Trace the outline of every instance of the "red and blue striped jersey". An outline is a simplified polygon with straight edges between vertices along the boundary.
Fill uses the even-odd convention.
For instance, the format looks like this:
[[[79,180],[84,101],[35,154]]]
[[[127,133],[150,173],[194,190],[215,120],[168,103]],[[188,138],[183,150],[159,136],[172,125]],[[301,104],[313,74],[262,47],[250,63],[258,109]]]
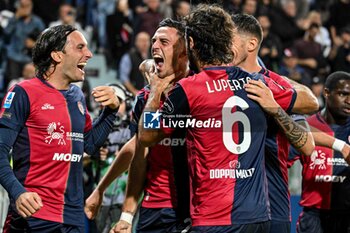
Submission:
[[[266,172],[267,176],[269,197],[271,212],[271,219],[273,220],[287,222],[291,221],[290,204],[290,196],[288,186],[288,167],[287,165],[289,149],[290,144],[284,133],[273,118],[269,116],[268,124],[268,128],[266,140],[265,153]],[[277,74],[266,69],[262,69],[260,72],[269,77],[280,85],[286,88],[292,88],[292,86],[284,79]],[[293,120],[301,120],[300,116],[293,115]]]
[[[170,137],[165,138],[156,145],[149,148],[149,153],[147,156],[147,173],[146,182],[144,190],[144,197],[142,203],[142,207],[149,208],[176,208],[180,218],[185,218],[189,217],[187,212],[189,207],[189,193],[188,174],[185,137],[184,131],[178,131],[173,133]],[[138,124],[147,101],[150,91],[149,85],[147,85],[137,95],[133,110],[133,118],[131,128],[132,130],[137,132]],[[164,98],[160,101],[162,106]]]
[[[173,89],[163,106],[163,123],[162,128],[165,133],[170,133],[177,127],[183,126],[187,127],[186,143],[191,183],[191,215],[193,226],[245,224],[270,220],[270,214],[264,156],[265,150],[265,142],[267,125],[265,113],[258,103],[248,98],[244,86],[250,79],[261,79],[272,91],[277,102],[287,111],[294,104],[295,96],[295,90],[283,88],[269,78],[259,74],[252,75],[236,67],[208,67],[198,74],[179,81],[178,85]],[[175,123],[178,117],[189,116],[185,123]]]
[[[310,156],[299,155],[294,149],[290,156],[290,160],[293,161],[299,158],[303,166],[302,175],[302,192],[300,204],[304,207],[326,210],[343,213],[350,213],[350,168],[344,159],[341,153],[332,149],[316,145],[314,153]],[[310,125],[349,144],[350,126],[350,117],[345,125],[338,125],[334,124],[328,125],[319,112],[306,119]]]
[[[106,115],[102,114],[107,125],[102,124],[94,130],[90,116],[87,111],[83,93],[80,88],[72,84],[67,91],[58,91],[43,80],[35,78],[20,83],[11,89],[7,95],[11,95],[11,102],[6,96],[0,112],[0,130],[7,128],[18,134],[13,145],[13,170],[15,175],[26,191],[38,193],[42,200],[44,206],[32,216],[34,217],[51,221],[80,226],[84,225],[83,198],[83,152],[94,153],[103,143],[111,129],[115,118],[115,114]],[[8,193],[15,200],[23,191],[20,186]],[[100,121],[95,121],[94,126],[98,125]],[[8,171],[6,175],[10,176],[12,172]]]

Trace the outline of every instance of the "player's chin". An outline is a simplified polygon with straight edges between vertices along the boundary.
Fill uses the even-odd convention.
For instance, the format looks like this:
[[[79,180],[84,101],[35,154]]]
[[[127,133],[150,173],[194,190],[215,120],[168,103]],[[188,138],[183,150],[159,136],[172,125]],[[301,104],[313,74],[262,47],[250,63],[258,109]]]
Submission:
[[[85,77],[85,75],[79,74],[80,75],[76,75],[75,79],[75,83],[76,82],[84,81]]]
[[[157,68],[157,75],[160,79],[164,79],[166,76],[166,72],[165,71],[160,69],[159,71]]]
[[[346,117],[349,117],[350,115],[350,109],[346,108],[342,110],[342,114],[340,114]]]

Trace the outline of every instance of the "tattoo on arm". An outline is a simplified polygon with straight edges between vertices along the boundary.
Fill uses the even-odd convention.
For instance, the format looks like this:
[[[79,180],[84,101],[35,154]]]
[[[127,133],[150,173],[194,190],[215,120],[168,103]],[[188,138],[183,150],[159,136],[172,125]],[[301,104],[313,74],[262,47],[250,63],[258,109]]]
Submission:
[[[280,126],[283,130],[288,140],[294,147],[298,149],[303,147],[306,143],[307,142],[308,134],[307,130],[294,121],[283,109],[279,107],[276,116],[275,114],[275,119]]]

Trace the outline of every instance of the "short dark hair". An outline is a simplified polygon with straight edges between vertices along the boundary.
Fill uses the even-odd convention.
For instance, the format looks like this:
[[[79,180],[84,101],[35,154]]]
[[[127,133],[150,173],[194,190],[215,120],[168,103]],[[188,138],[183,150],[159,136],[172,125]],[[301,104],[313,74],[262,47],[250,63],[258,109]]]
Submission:
[[[350,80],[350,73],[349,73],[342,71],[336,71],[328,76],[325,83],[325,89],[326,87],[329,91],[333,91],[333,90],[337,85],[340,80]]]
[[[32,59],[37,71],[37,76],[41,78],[45,75],[51,65],[54,64],[54,68],[58,64],[52,59],[51,54],[52,51],[63,51],[65,45],[67,40],[67,36],[72,32],[77,30],[76,28],[70,25],[59,25],[57,26],[51,27],[42,32],[42,33],[37,40],[33,49],[32,54]]]
[[[234,28],[237,29],[237,33],[249,34],[256,37],[258,39],[259,45],[259,47],[263,39],[263,31],[261,26],[259,22],[254,16],[246,14],[234,14],[232,15],[232,19],[234,26]]]
[[[158,28],[163,27],[168,27],[175,28],[177,30],[177,34],[178,34],[180,38],[184,38],[185,34],[185,27],[184,23],[174,20],[170,18],[165,18],[159,23]]]
[[[186,26],[186,40],[192,37],[194,41],[194,50],[197,58],[202,62],[206,64],[211,64],[215,65],[224,63],[227,64],[233,61],[232,42],[233,24],[230,15],[223,9],[217,5],[200,4],[184,19]]]

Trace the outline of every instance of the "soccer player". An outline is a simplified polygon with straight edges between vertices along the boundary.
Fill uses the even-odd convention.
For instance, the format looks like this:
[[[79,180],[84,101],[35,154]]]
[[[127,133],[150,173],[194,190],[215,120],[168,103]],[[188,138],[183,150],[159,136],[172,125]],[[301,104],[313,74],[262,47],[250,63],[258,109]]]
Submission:
[[[305,134],[306,130],[298,125],[301,124],[306,128],[308,124],[303,124],[304,118],[300,116],[294,118],[299,124],[297,123],[280,108],[278,114],[274,116],[274,119],[269,119],[269,124],[265,148],[265,159],[268,188],[271,212],[271,222],[270,233],[289,233],[291,217],[290,214],[290,202],[288,186],[288,171],[287,164],[289,148],[289,143],[295,146],[302,153],[310,156],[314,148],[313,137],[308,133],[307,141],[299,135]],[[232,18],[235,28],[233,38],[235,57],[233,64],[238,66],[250,72],[261,72],[273,79],[286,88],[290,88],[291,85],[277,74],[261,67],[257,61],[257,56],[262,40],[262,30],[260,24],[253,16],[244,14],[234,14]],[[317,101],[309,89],[299,84],[295,83],[294,85],[297,95],[293,110],[297,109],[302,113],[312,113],[318,109]],[[267,101],[269,98],[263,98],[262,101]]]
[[[11,88],[4,99],[0,113],[0,182],[8,192],[11,199],[11,205],[3,232],[9,232],[15,229],[21,232],[84,232],[82,161],[84,151],[91,155],[102,146],[111,129],[119,107],[119,102],[112,88],[105,86],[100,86],[93,89],[92,94],[96,101],[105,107],[103,113],[93,124],[87,111],[83,93],[73,82],[84,81],[84,68],[92,54],[88,48],[86,40],[82,34],[73,27],[68,25],[61,25],[47,29],[41,34],[33,50],[33,62],[37,70],[36,78],[24,81]],[[7,158],[12,147],[13,172]]]
[[[134,121],[133,127],[136,135],[133,141],[135,154],[129,169],[129,177],[126,194],[126,199],[123,206],[123,212],[119,222],[112,230],[112,232],[131,232],[131,224],[133,216],[136,212],[138,201],[141,195],[142,190],[144,189],[144,197],[141,204],[140,215],[136,232],[187,232],[186,229],[190,225],[189,216],[189,188],[184,135],[175,133],[158,144],[149,148],[149,154],[145,153],[145,148],[137,142],[138,134],[137,125],[145,104],[150,93],[150,86],[147,86],[138,94],[133,113]],[[162,65],[152,68],[157,69],[160,77],[167,77],[175,73],[177,76],[177,80],[187,76],[189,70],[184,37],[184,25],[176,21],[169,19],[165,19],[160,24],[152,39],[152,55],[154,60],[153,67],[156,61]],[[106,183],[111,179],[111,173],[109,178],[103,181],[103,187],[106,187]],[[169,83],[168,90],[174,85]],[[101,193],[101,184],[98,187]],[[114,167],[119,166],[116,163]],[[166,95],[167,91],[163,93]]]
[[[254,76],[238,68],[229,66],[233,57],[231,49],[232,45],[233,24],[230,16],[222,9],[215,6],[201,5],[191,13],[187,20],[186,32],[188,39],[189,56],[201,70],[199,74],[180,80],[168,97],[162,107],[163,122],[175,116],[171,121],[177,121],[176,116],[191,115],[191,119],[185,123],[188,127],[186,138],[192,188],[191,193],[191,215],[194,232],[267,232],[269,225],[269,213],[264,161],[264,150],[266,126],[266,115],[256,102],[248,98],[244,86],[249,82],[254,86],[267,84],[272,91],[278,103],[286,110],[293,106],[295,93],[292,89],[284,89],[277,85],[270,79],[259,74]],[[172,132],[173,128],[167,126],[163,123],[162,130],[145,129],[143,117],[139,123],[139,137],[144,146],[151,145],[160,140],[166,135]],[[154,86],[151,85],[151,92],[144,111],[156,112],[160,105],[159,101],[167,80],[159,78],[153,73]],[[275,106],[271,106],[270,111],[278,110]]]
[[[232,19],[234,24],[233,45],[234,58],[233,65],[237,66],[249,72],[261,72],[272,77],[270,77],[280,85],[289,87],[292,85],[297,93],[297,97],[293,107],[293,112],[298,112],[308,114],[311,112],[316,112],[318,109],[318,105],[316,97],[312,93],[310,89],[305,86],[288,79],[288,82],[277,74],[273,72],[265,70],[258,62],[258,52],[263,39],[261,26],[254,16],[243,14],[233,14]]]
[[[349,217],[350,219],[350,167],[346,164],[350,162],[350,157],[348,153],[344,158],[340,151],[349,143],[350,121],[350,74],[342,71],[338,71],[329,75],[326,80],[324,94],[326,101],[325,108],[319,112],[307,118],[309,124],[317,129],[337,138],[333,144],[333,149],[317,146],[314,153],[309,157],[302,155],[299,157],[303,167],[302,176],[302,194],[300,204],[303,208],[303,212],[300,214],[297,226],[297,232],[302,233],[306,232],[325,233],[330,233],[334,232],[345,233],[349,232],[350,226]],[[297,155],[294,151],[293,156]]]

